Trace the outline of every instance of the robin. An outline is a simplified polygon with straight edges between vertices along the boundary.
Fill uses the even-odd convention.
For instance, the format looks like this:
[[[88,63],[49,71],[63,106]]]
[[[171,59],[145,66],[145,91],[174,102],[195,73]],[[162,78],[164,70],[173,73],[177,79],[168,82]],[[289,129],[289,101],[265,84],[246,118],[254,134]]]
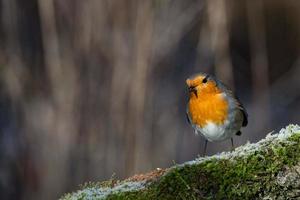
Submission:
[[[201,135],[205,137],[205,144],[203,154],[206,155],[207,142],[224,141],[222,140],[231,139],[232,150],[234,148],[233,141],[233,135],[241,135],[240,127],[245,127],[248,122],[246,110],[235,96],[221,81],[210,75],[204,73],[200,73],[190,77],[186,81],[189,91],[189,99],[186,112],[188,121],[194,129],[196,134],[200,133]]]

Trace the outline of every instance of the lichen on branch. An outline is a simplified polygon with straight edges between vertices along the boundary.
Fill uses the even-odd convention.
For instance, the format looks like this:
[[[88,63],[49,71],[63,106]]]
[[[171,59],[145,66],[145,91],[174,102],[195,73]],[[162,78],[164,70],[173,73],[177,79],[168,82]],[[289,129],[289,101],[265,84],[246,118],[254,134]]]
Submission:
[[[61,200],[106,199],[160,199],[165,200],[170,199],[235,199],[295,199],[300,198],[300,127],[297,125],[290,125],[276,134],[271,133],[267,135],[265,139],[253,144],[248,143],[235,149],[233,152],[224,152],[220,154],[208,157],[198,158],[180,165],[176,165],[168,169],[151,172],[154,176],[144,175],[137,176],[140,178],[133,178],[122,181],[117,181],[113,180],[100,183],[88,184],[80,190],[71,194],[67,194],[62,197]]]

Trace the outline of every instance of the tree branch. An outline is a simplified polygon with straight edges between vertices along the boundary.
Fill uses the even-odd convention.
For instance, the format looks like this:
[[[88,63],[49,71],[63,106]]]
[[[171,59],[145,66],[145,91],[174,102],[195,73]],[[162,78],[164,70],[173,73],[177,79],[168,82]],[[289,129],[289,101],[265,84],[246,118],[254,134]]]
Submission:
[[[147,174],[137,175],[123,181],[110,180],[102,183],[93,183],[87,184],[80,190],[71,194],[66,194],[61,200],[92,199],[197,199],[291,199],[300,197],[300,127],[297,125],[290,125],[276,134],[269,133],[264,140],[252,144],[248,143],[242,146],[237,148],[232,152],[224,152],[220,154],[209,157],[200,158],[164,170],[158,169]]]

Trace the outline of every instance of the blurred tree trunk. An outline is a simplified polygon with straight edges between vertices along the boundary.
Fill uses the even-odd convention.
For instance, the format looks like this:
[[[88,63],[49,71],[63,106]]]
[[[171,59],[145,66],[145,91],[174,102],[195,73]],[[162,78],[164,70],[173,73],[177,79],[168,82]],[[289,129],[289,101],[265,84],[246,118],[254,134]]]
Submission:
[[[128,120],[128,131],[126,135],[128,138],[126,158],[127,166],[127,174],[132,174],[138,170],[144,169],[146,166],[140,166],[139,163],[147,163],[147,158],[149,153],[149,149],[147,149],[147,144],[149,140],[149,136],[145,129],[145,102],[149,93],[147,90],[149,86],[147,81],[148,79],[147,75],[150,70],[152,55],[152,51],[153,47],[152,43],[153,25],[153,3],[150,1],[144,2],[136,1],[136,11],[135,34],[134,32],[135,40],[135,49],[132,78],[130,83],[129,104],[129,109],[132,113]]]
[[[256,130],[260,131],[270,127],[270,111],[269,104],[270,106],[269,97],[269,70],[267,54],[266,41],[265,25],[264,12],[264,3],[261,1],[246,1],[247,14],[249,25],[251,56],[252,81],[253,87],[253,109],[252,126],[256,127]]]
[[[211,35],[211,41],[212,51],[215,57],[215,73],[217,77],[228,85],[232,88],[234,88],[234,84],[233,69],[230,57],[229,36],[228,20],[227,7],[227,0],[207,0],[207,8],[209,28]]]
[[[133,55],[130,54],[133,50],[133,40],[130,31],[134,25],[131,20],[131,12],[132,2],[128,2],[116,3],[119,1],[111,1],[110,3],[111,14],[115,14],[113,18],[113,31],[112,35],[113,39],[112,74],[110,94],[110,114],[109,112],[110,120],[111,134],[109,137],[109,148],[110,156],[107,160],[109,166],[113,166],[117,162],[121,163],[117,168],[116,173],[124,174],[126,171],[126,163],[132,164],[133,160],[126,160],[126,148],[135,148],[135,143],[128,144],[128,137],[135,137],[135,133],[129,133],[134,135],[128,135],[127,129],[129,125],[127,121],[131,117],[131,112],[128,108],[128,95],[130,92],[131,80],[134,79],[132,69],[133,61],[132,63]],[[134,141],[136,138],[130,138]],[[132,145],[132,147],[128,146]]]
[[[45,105],[33,102],[33,105],[29,106],[27,118],[29,124],[39,119],[41,123],[35,123],[35,127],[28,127],[35,130],[37,134],[41,134],[39,143],[41,144],[38,157],[41,169],[43,174],[41,182],[40,198],[51,198],[65,187],[67,183],[68,179],[60,179],[68,174],[68,166],[70,151],[75,144],[77,129],[75,117],[75,105],[77,98],[78,87],[77,82],[77,71],[72,61],[71,52],[67,49],[62,50],[57,29],[57,23],[54,4],[53,0],[38,0],[40,18],[41,18],[42,39],[43,43],[44,59],[51,90],[49,99],[43,102]],[[36,111],[31,113],[31,109]]]

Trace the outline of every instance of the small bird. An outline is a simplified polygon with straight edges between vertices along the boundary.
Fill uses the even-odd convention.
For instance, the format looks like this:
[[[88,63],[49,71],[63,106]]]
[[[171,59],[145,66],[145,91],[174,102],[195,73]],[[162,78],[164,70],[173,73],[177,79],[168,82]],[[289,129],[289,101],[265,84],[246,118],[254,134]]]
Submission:
[[[196,134],[200,133],[201,135],[205,137],[205,142],[203,154],[206,155],[207,141],[213,142],[218,141],[222,141],[227,139],[231,139],[232,151],[234,147],[233,142],[233,135],[241,135],[240,128],[248,125],[248,115],[244,107],[231,91],[220,81],[213,76],[203,73],[199,73],[192,76],[186,80],[189,92],[189,99],[186,111],[188,121],[192,126]]]

